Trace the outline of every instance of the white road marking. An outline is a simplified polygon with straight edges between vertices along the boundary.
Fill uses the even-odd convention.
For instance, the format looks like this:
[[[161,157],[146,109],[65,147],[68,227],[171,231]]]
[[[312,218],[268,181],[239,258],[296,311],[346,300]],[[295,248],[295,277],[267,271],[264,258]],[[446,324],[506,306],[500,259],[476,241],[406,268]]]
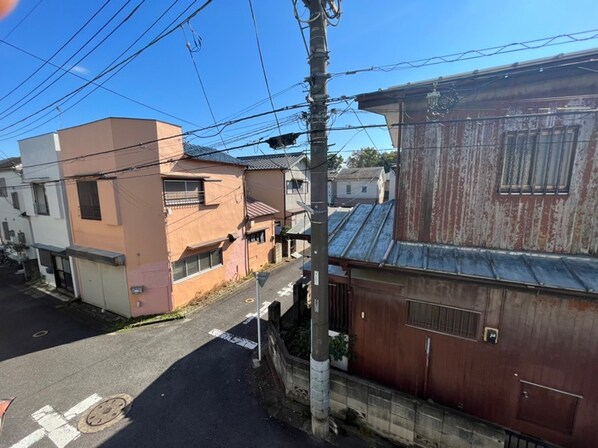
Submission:
[[[272,302],[266,301],[262,303],[264,304],[260,310],[260,318],[265,317],[263,316],[267,313],[268,307],[271,303]],[[257,317],[257,313],[250,313],[246,315],[246,319],[243,323],[243,324],[247,324]]]
[[[27,436],[17,443],[10,448],[28,448],[39,441],[43,439],[46,435],[45,429],[40,428],[35,431]]]
[[[56,411],[49,405],[44,406],[32,414],[33,420],[37,422],[41,427],[18,442],[10,447],[13,448],[28,448],[47,436],[58,448],[64,448],[71,442],[80,437],[81,433],[73,426],[67,422],[76,417],[101,400],[100,395],[94,394],[80,402],[71,408],[62,415]]]
[[[290,285],[284,288],[277,292],[278,296],[281,297],[287,296],[292,294],[293,292],[293,288],[291,283]]]
[[[227,341],[240,346],[247,349],[252,350],[257,347],[257,343],[253,341],[244,338],[238,337],[226,332],[216,329],[209,330],[209,334],[213,336]]]
[[[70,420],[81,414],[93,405],[99,402],[102,398],[96,394],[94,394],[79,403],[64,413],[64,417],[68,420]]]

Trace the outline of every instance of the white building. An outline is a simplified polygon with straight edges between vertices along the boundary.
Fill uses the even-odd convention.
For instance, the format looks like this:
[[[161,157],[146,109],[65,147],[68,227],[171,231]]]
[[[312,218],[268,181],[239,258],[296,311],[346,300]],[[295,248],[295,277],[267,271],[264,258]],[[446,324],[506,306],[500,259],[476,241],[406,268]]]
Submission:
[[[22,182],[21,158],[16,157],[0,160],[0,219],[2,228],[0,234],[0,240],[7,255],[15,261],[22,262],[36,257],[36,252],[29,246],[33,241],[31,226],[24,205],[24,198],[28,192],[28,186]]]
[[[24,191],[23,198],[24,209],[29,217],[34,237],[33,246],[37,252],[36,256],[42,278],[50,285],[77,296],[79,295],[73,261],[66,254],[65,249],[71,244],[68,209],[63,182],[57,182],[62,176],[61,166],[59,162],[60,146],[57,132],[47,134],[19,141],[23,174],[23,181],[30,187]]]
[[[333,202],[333,206],[352,207],[360,203],[371,204],[381,203],[384,201],[385,183],[385,178],[384,167],[368,167],[366,168],[345,168],[340,171],[335,178],[333,183],[335,186],[335,194]]]

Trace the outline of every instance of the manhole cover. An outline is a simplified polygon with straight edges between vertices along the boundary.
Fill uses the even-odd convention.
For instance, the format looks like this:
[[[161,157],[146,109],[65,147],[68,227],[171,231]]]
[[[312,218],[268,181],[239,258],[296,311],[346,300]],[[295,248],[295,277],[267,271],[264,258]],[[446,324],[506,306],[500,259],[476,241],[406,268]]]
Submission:
[[[253,298],[247,298],[246,300],[245,298],[245,303],[251,304],[249,303],[254,303],[255,299]]]
[[[122,419],[129,410],[132,401],[132,397],[126,394],[119,394],[107,398],[102,401],[83,414],[78,424],[79,431],[83,433],[91,433],[100,431],[114,424]]]
[[[33,334],[32,336],[33,338],[37,338],[42,337],[48,334],[48,331],[44,330],[43,331],[39,331]]]

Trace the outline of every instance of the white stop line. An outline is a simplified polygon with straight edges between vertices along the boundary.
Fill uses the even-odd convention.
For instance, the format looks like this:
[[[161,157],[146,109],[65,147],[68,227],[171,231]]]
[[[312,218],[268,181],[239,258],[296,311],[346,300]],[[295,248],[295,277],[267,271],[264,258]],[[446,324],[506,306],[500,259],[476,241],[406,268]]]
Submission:
[[[100,395],[94,394],[67,410],[64,414],[57,413],[52,406],[48,405],[41,408],[32,414],[33,420],[37,422],[41,427],[18,442],[10,447],[12,448],[27,448],[47,437],[59,448],[64,448],[71,442],[80,437],[81,433],[73,426],[67,422],[73,419],[101,400]]]
[[[240,346],[247,349],[252,350],[257,347],[257,343],[253,341],[240,337],[234,336],[233,334],[229,333],[216,329],[209,330],[209,334],[215,337],[225,340],[229,342]]]

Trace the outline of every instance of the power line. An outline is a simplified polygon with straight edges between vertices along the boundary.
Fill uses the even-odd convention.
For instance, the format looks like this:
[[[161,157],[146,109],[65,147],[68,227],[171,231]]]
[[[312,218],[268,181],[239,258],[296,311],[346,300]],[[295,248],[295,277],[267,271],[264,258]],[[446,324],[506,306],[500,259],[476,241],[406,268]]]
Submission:
[[[38,1],[28,12],[8,33],[3,37],[3,39],[7,39],[27,18],[32,14],[43,1],[44,0],[38,0]]]
[[[4,119],[11,115],[32,101],[37,97],[49,89],[53,85],[65,76],[64,72],[62,73],[49,84],[41,89],[35,96],[31,96],[36,92],[38,88],[44,84],[63,68],[70,61],[101,33],[121,12],[128,4],[132,0],[127,0],[125,4],[115,12],[103,26],[95,33],[70,57],[58,68],[55,70],[41,82],[36,85],[31,91],[7,108],[0,112],[0,119]],[[145,0],[141,0],[139,4],[111,31],[99,42],[67,69],[71,70],[79,64],[88,56],[98,48],[130,19],[138,10]],[[11,127],[13,125],[0,129],[2,131]],[[27,97],[31,97],[23,102]]]
[[[194,17],[206,8],[213,0],[206,0],[203,4],[192,13],[188,15],[185,19],[169,29],[164,31],[161,33],[149,43],[122,61],[105,70],[83,85],[42,108],[36,112],[27,116],[0,130],[1,131],[7,129],[32,117],[50,108],[65,99],[77,93],[85,88],[93,82],[99,79],[130,62],[141,54],[146,50],[159,42],[174,32],[175,32],[178,27]],[[195,0],[194,3],[198,0]]]
[[[516,52],[585,41],[592,40],[598,38],[598,29],[590,30],[567,34],[563,34],[532,40],[521,42],[502,45],[480,49],[469,50],[462,52],[408,61],[404,61],[393,64],[384,65],[333,73],[333,77],[358,74],[359,73],[380,71],[389,72],[401,69],[419,68],[426,66],[437,65],[447,63],[451,63]]]

